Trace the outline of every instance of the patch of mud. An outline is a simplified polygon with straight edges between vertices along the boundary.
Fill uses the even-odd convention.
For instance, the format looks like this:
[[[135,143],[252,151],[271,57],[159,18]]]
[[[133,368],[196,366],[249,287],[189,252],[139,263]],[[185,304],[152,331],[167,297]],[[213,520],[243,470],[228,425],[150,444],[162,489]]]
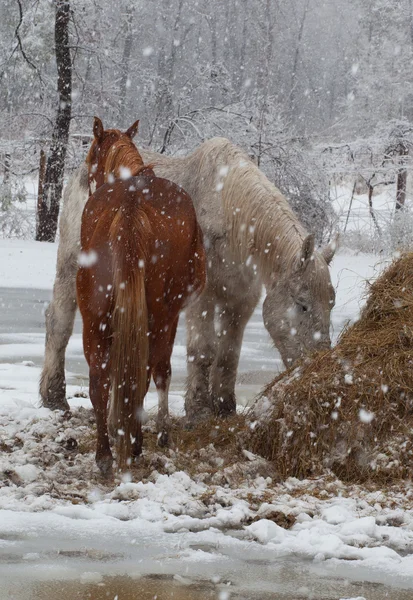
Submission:
[[[143,577],[139,579],[128,577],[99,578],[98,574],[84,574],[82,582],[61,582],[55,581],[38,583],[24,586],[20,584],[10,585],[10,590],[6,593],[13,593],[7,599],[22,600],[67,600],[106,600],[110,599],[133,600],[183,600],[215,600],[220,597],[214,586],[211,587],[209,583],[194,583],[189,581],[185,583],[175,580],[173,576],[164,578],[158,577]],[[0,600],[7,600],[5,595],[0,591]],[[96,580],[100,581],[93,581],[95,575]]]
[[[307,600],[316,598],[320,600],[338,600],[342,598],[370,600],[410,600],[411,592],[394,589],[390,591],[382,585],[340,581],[330,584],[320,581],[317,586],[293,585],[288,581],[283,592],[281,580],[271,591],[238,588],[227,581],[192,580],[178,575],[150,575],[137,578],[128,576],[104,577],[96,572],[85,572],[75,581],[53,581],[24,583],[20,581],[6,583],[0,590],[0,600],[69,600],[212,600]],[[292,592],[290,587],[296,587],[296,591]]]

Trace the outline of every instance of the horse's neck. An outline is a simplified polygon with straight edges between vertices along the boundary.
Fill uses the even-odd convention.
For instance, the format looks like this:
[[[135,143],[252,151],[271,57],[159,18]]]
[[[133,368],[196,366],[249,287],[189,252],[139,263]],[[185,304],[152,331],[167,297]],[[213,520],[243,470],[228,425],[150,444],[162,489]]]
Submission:
[[[254,164],[249,163],[240,167],[235,166],[231,169],[225,182],[223,193],[226,221],[231,245],[241,261],[253,261],[261,278],[266,285],[279,273],[287,273],[293,270],[300,252],[306,232],[283,195]]]
[[[197,210],[200,223],[205,233],[210,231],[217,235],[227,235],[233,253],[239,261],[249,264],[253,261],[264,283],[269,283],[277,273],[292,271],[296,264],[306,232],[282,194],[250,160],[244,152],[224,138],[216,138],[203,143],[194,152],[184,157],[171,157],[146,150],[142,151],[144,161],[153,165],[157,175],[173,181],[185,189],[191,196]],[[222,194],[218,185],[223,184]]]
[[[301,232],[301,227],[297,228],[296,223],[292,220],[287,219],[279,228],[275,226],[271,228],[264,226],[263,229],[258,228],[256,236],[254,236],[252,257],[263,282],[266,285],[270,285],[278,275],[283,274],[283,276],[293,273],[298,263],[304,237]]]

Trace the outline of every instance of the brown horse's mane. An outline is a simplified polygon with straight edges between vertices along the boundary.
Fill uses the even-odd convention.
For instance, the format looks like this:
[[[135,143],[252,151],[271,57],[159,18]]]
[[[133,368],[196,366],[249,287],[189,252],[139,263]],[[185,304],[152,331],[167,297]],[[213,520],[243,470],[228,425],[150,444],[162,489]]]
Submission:
[[[100,162],[100,168],[103,167],[104,179],[106,182],[111,174],[115,179],[120,178],[124,179],[130,176],[135,176],[145,169],[152,169],[154,165],[150,164],[145,165],[141,155],[132,140],[128,135],[122,133],[118,130],[109,130],[105,133],[109,135],[101,142],[103,147],[108,146],[111,139],[111,134],[119,135],[119,138],[113,142],[110,146],[103,164],[99,161],[97,155],[98,143],[96,139],[93,142],[86,158],[86,163],[89,169],[96,162]]]
[[[107,174],[112,173],[115,178],[124,177],[121,171],[123,169],[129,169],[131,176],[135,176],[146,167],[138,150],[132,140],[128,136],[123,136],[113,144],[110,149],[105,164],[105,173]]]

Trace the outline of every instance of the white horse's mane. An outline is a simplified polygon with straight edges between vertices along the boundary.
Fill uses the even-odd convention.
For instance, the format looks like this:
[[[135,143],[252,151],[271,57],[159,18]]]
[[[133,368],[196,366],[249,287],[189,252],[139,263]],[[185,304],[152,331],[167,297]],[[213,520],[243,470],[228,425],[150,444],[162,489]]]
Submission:
[[[231,247],[241,261],[246,261],[250,255],[259,266],[264,280],[281,269],[290,269],[297,260],[305,237],[307,233],[279,189],[269,181],[263,172],[239,149],[233,146],[228,154],[228,174],[224,180],[223,199],[227,229],[229,233]]]
[[[163,176],[176,180],[177,170],[182,173],[184,164],[189,177],[193,180],[204,182],[204,194],[208,192],[212,196],[218,192],[222,195],[223,217],[225,221],[225,229],[232,252],[241,263],[252,259],[258,266],[262,278],[266,283],[273,276],[282,271],[289,272],[297,266],[304,239],[308,234],[282,193],[250,159],[245,152],[224,138],[214,138],[203,143],[191,155],[173,158],[145,151],[145,156],[156,166],[162,166]],[[315,251],[314,256],[315,270],[326,265],[319,253]],[[217,165],[212,173],[211,164]],[[192,184],[188,180],[188,192]],[[185,188],[185,180],[180,184]],[[209,198],[203,198],[206,203]]]

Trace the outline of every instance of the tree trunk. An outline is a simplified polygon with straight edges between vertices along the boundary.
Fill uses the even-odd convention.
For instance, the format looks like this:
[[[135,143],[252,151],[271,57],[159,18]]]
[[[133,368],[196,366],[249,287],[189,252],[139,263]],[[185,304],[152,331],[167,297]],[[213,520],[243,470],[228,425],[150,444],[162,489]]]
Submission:
[[[167,70],[169,83],[171,86],[174,80],[177,53],[178,49],[178,44],[180,41],[178,37],[179,31],[181,24],[182,12],[183,4],[183,0],[179,0],[174,24],[172,32],[173,35],[169,57],[167,61]]]
[[[224,17],[225,27],[224,31],[223,50],[223,61],[225,66],[229,69],[230,62],[231,58],[231,50],[236,47],[236,40],[234,40],[232,22],[237,12],[234,9],[232,0],[227,0],[225,4]]]
[[[246,60],[247,46],[248,24],[248,0],[243,0],[242,9],[243,26],[242,33],[240,54],[239,69],[239,73],[237,74],[238,88],[238,92],[241,93],[244,85],[247,78]]]
[[[63,183],[64,171],[71,117],[72,69],[69,40],[70,4],[69,0],[55,0],[55,51],[58,76],[57,81],[57,86],[59,97],[59,102],[56,119],[52,135],[52,140],[46,170],[43,192],[39,202],[38,225],[36,235],[36,240],[54,242],[56,234]]]
[[[272,61],[274,50],[274,38],[275,18],[273,17],[271,0],[266,0],[265,13],[264,12],[265,20],[264,26],[265,36],[261,63],[258,70],[257,83],[257,88],[260,92],[262,97],[262,107],[266,102],[268,97],[270,74],[270,68]]]
[[[296,105],[297,101],[296,96],[298,80],[297,72],[298,72],[299,61],[304,30],[307,14],[309,8],[310,0],[307,0],[303,13],[299,29],[294,56],[292,72],[291,76],[290,93],[291,113],[293,114],[296,110],[297,106]]]
[[[12,194],[10,177],[11,161],[11,156],[10,152],[6,152],[4,160],[4,172],[3,183],[0,196],[0,210],[4,211],[8,210],[11,206],[12,202]]]
[[[216,67],[218,60],[218,42],[217,19],[217,15],[215,10],[213,9],[210,17],[209,18],[209,22],[211,38],[211,59],[212,67]]]
[[[119,88],[120,96],[120,105],[119,118],[121,126],[126,127],[130,125],[125,123],[126,102],[129,77],[129,67],[133,42],[133,31],[132,27],[133,15],[133,10],[131,5],[129,5],[126,10],[124,28],[126,32],[125,36],[122,60],[122,71]]]
[[[38,219],[41,211],[41,207],[43,195],[45,177],[46,169],[46,154],[42,148],[40,151],[39,173],[38,186],[38,195],[36,217],[36,231],[39,227]]]

